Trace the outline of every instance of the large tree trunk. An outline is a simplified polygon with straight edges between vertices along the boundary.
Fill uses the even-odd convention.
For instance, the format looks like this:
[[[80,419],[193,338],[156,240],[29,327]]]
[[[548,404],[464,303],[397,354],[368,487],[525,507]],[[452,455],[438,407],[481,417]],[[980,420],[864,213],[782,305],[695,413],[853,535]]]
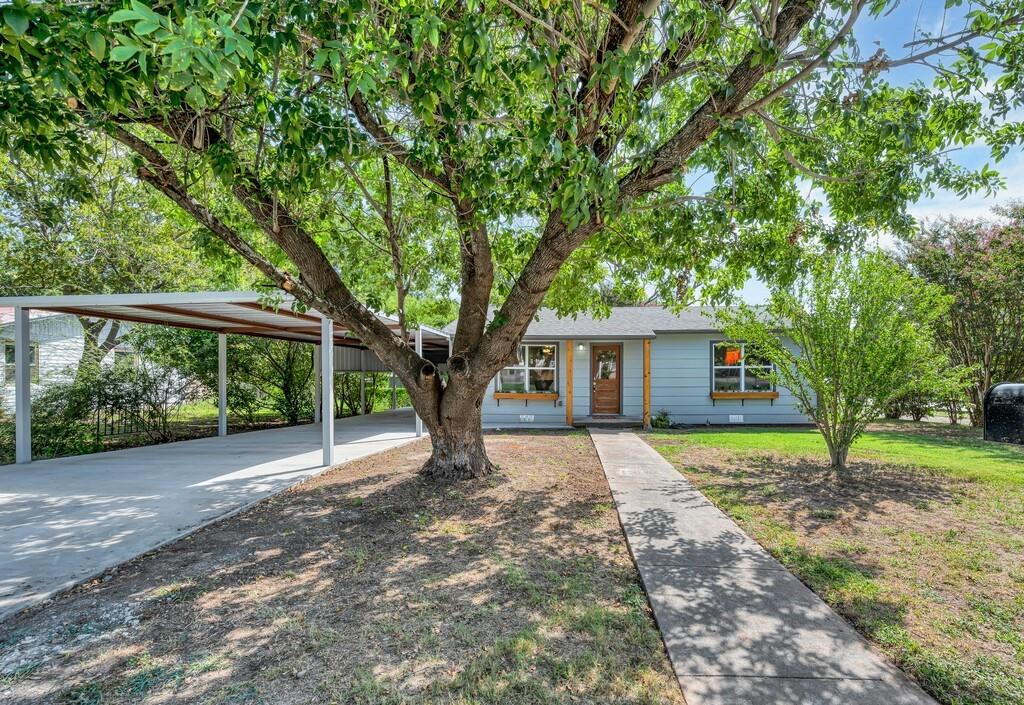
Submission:
[[[451,481],[480,478],[492,474],[496,469],[489,459],[484,443],[480,413],[477,408],[476,412],[460,418],[452,418],[436,428],[431,428],[432,455],[420,471],[422,475],[438,481]]]
[[[472,384],[463,379],[449,379],[447,386],[436,386],[434,401],[424,405],[422,399],[412,395],[412,401],[430,433],[432,446],[432,455],[421,469],[421,474],[437,481],[452,481],[481,478],[495,472],[495,467],[489,460],[484,443],[482,427],[482,404],[487,385]]]

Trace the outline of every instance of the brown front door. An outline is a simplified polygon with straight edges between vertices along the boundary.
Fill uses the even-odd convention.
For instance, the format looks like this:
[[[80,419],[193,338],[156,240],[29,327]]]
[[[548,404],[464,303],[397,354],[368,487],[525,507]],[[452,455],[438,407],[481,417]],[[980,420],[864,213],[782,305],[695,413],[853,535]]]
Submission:
[[[605,344],[603,345],[591,345],[592,357],[591,361],[592,379],[591,414],[621,414],[621,345],[615,344]]]

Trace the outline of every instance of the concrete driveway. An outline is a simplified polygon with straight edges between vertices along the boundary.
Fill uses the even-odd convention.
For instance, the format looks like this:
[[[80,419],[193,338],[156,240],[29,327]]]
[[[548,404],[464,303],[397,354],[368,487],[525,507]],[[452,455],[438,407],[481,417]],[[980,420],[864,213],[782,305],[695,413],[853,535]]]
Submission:
[[[205,524],[291,486],[321,472],[320,425],[306,425],[94,454],[0,467],[0,619],[116,565],[188,533]],[[415,440],[414,417],[408,409],[337,420],[335,425],[336,463],[343,463]]]

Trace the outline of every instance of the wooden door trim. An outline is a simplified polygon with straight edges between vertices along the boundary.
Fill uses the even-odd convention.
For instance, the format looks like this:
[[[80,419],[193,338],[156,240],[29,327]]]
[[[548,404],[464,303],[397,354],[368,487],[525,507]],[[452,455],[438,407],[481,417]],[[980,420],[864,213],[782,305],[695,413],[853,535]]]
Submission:
[[[589,394],[590,396],[590,416],[595,416],[594,403],[594,385],[595,363],[595,348],[617,348],[618,406],[618,411],[613,414],[601,414],[604,415],[622,415],[623,401],[623,379],[624,375],[623,364],[623,343],[591,343],[590,350],[590,370],[591,382]]]

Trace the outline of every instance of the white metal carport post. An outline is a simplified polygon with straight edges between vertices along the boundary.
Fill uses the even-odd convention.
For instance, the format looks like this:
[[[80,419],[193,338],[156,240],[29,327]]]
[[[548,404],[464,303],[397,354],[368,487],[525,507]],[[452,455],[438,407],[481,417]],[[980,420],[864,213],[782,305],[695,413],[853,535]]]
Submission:
[[[320,366],[320,345],[314,345],[313,360],[314,390],[314,423],[321,423],[321,418],[322,396]]]
[[[219,332],[218,337],[218,436],[224,436],[228,435],[227,415],[227,335]]]
[[[321,361],[320,365],[321,377],[321,403],[323,462],[323,466],[332,466],[334,462],[334,438],[333,377],[334,362],[333,355],[333,321],[324,316],[321,320],[321,341],[320,345]]]
[[[16,463],[30,463],[32,458],[31,439],[31,358],[29,310],[16,305],[14,312],[15,370],[15,457]]]
[[[415,349],[417,353],[422,356],[423,348],[423,339],[422,341],[423,330],[422,325],[419,325],[416,332],[415,341]],[[421,437],[423,434],[423,423],[421,418],[416,413],[415,418],[416,437]]]

